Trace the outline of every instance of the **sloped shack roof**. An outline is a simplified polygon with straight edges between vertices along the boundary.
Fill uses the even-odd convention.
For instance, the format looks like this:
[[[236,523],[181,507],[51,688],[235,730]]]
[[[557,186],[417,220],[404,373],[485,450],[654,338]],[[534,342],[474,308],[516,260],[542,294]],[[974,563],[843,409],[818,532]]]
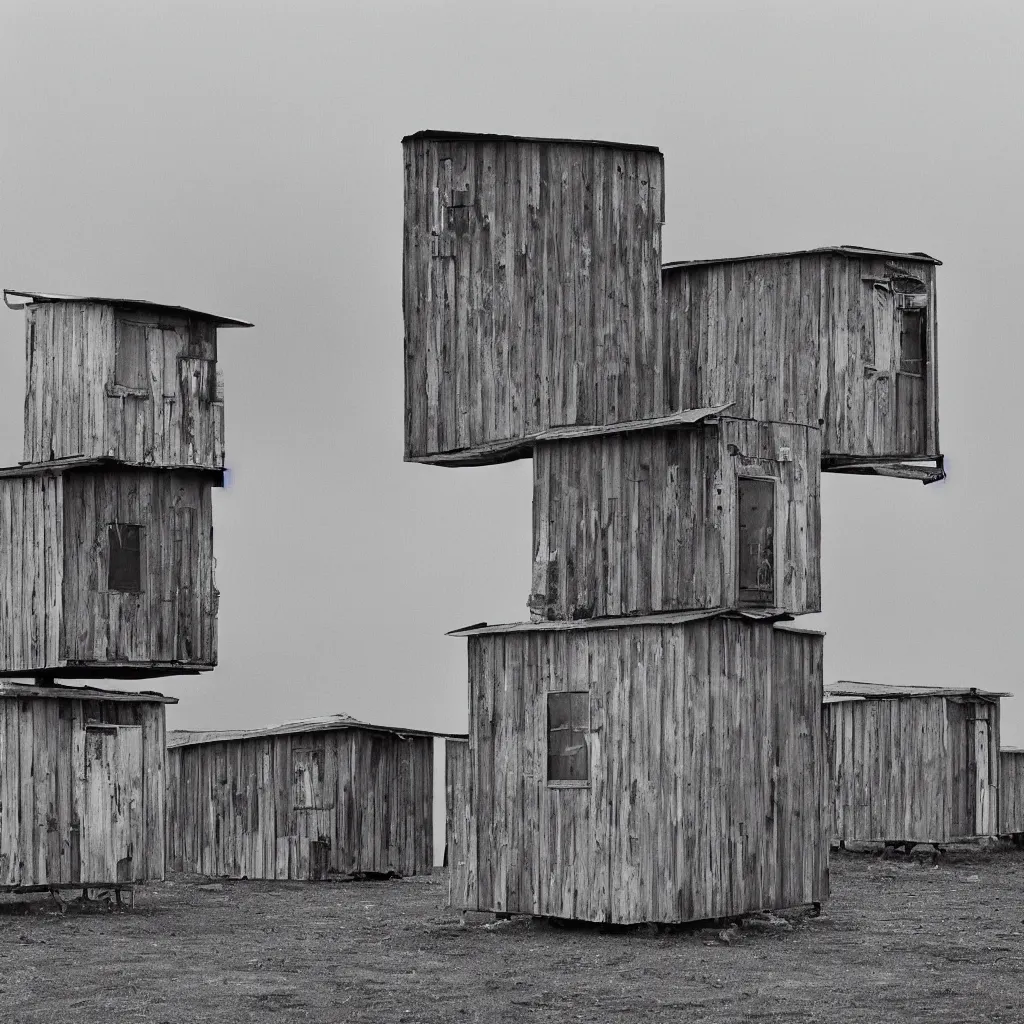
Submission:
[[[871,699],[897,699],[919,697],[975,698],[990,701],[1012,695],[1007,693],[987,691],[972,687],[964,687],[960,688],[881,684],[852,681],[840,681],[825,685],[825,702],[832,702]]]
[[[35,684],[23,683],[12,680],[0,680],[0,698],[56,699],[61,700],[98,700],[120,702],[177,704],[177,698],[163,695],[154,691],[140,691],[136,692],[102,689],[94,687],[56,684],[42,686]]]
[[[682,269],[702,266],[758,260],[771,260],[810,255],[843,255],[855,258],[868,258],[877,257],[929,263],[935,265],[941,265],[941,261],[923,252],[901,252],[850,245],[836,245],[800,250],[722,258],[675,261],[663,264],[662,270]]]
[[[252,729],[226,730],[172,730],[167,733],[167,747],[173,748],[285,735],[355,729],[406,736],[449,738],[465,738],[465,734],[439,733],[423,730],[384,726],[363,722],[343,713],[294,721],[274,726]]]
[[[547,442],[577,440],[621,434],[691,426],[720,416],[735,403],[729,402],[716,406],[685,410],[658,417],[607,424],[556,426],[532,433],[527,436],[477,445],[469,449],[456,449],[451,451],[410,458],[409,462],[423,462],[443,466],[465,466],[488,465],[532,457],[534,446]]]
[[[523,632],[567,631],[595,629],[626,628],[641,625],[671,625],[717,618],[738,618],[746,621],[767,623],[779,630],[823,636],[823,632],[796,626],[792,622],[793,616],[788,613],[748,610],[712,609],[625,616],[613,616],[591,619],[567,620],[552,620],[498,624],[478,623],[451,631],[445,635],[456,637]]]
[[[422,130],[403,137],[402,143],[426,139],[446,141],[461,141],[481,143],[492,142],[514,142],[592,146],[661,153],[657,146],[597,140],[549,137],[530,137],[501,134],[432,130]]]
[[[211,478],[213,486],[223,486],[224,469],[184,464],[176,465],[131,462],[107,456],[96,457],[75,455],[41,462],[24,462],[12,467],[0,467],[0,478],[45,475],[60,475],[66,472],[85,469],[101,469],[115,471],[140,469],[164,473],[169,472],[186,472]]]
[[[91,296],[81,296],[53,293],[36,292],[19,289],[5,288],[3,292],[4,302],[9,308],[17,310],[33,304],[52,302],[81,302],[108,305],[120,308],[139,308],[170,313],[213,322],[219,327],[253,327],[252,323],[242,320],[186,307],[155,302],[148,300]],[[9,296],[31,300],[27,303],[12,303],[8,301]]]

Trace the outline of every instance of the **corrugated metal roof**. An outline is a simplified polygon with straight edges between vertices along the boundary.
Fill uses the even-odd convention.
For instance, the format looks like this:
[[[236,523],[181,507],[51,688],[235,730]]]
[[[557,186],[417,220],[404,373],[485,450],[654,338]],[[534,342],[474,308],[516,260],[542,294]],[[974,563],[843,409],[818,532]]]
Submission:
[[[95,468],[110,469],[142,469],[163,472],[187,472],[218,477],[220,486],[223,482],[224,469],[191,465],[167,465],[147,463],[126,462],[112,457],[73,456],[40,462],[25,462],[12,467],[0,467],[0,478],[62,473],[71,470]]]
[[[167,733],[167,744],[169,748],[221,742],[227,742],[293,734],[323,732],[356,728],[370,731],[412,736],[445,737],[460,738],[466,734],[435,733],[430,731],[377,725],[363,722],[343,713],[284,723],[280,725],[253,729],[225,730],[174,730]]]
[[[690,425],[718,416],[734,404],[730,402],[718,406],[684,410],[666,416],[608,424],[567,425],[551,427],[525,437],[493,442],[475,447],[410,458],[406,461],[445,466],[473,466],[512,461],[531,457],[535,444],[582,439],[649,430],[668,429]]]
[[[569,144],[661,153],[659,147],[647,145],[595,140],[549,137],[530,137],[500,134],[429,130],[423,130],[403,137],[402,143],[424,139],[483,142],[511,142]]]
[[[1008,693],[987,691],[972,687],[938,687],[892,684],[880,684],[852,681],[839,681],[825,685],[826,700],[857,699],[867,699],[871,698],[886,699],[909,697],[929,697],[934,696],[957,697],[975,696],[985,699],[1013,696]]]
[[[835,254],[853,257],[882,257],[941,265],[942,261],[922,252],[899,252],[848,245],[839,245],[800,250],[722,258],[675,261],[663,264],[662,270],[669,270],[727,263],[788,258],[807,255],[824,254]]]
[[[793,626],[791,614],[766,611],[712,609],[659,613],[647,615],[621,616],[575,620],[550,620],[538,622],[524,622],[490,625],[486,623],[480,623],[450,631],[447,635],[456,637],[525,632],[542,632],[625,628],[644,625],[672,625],[722,617],[743,619],[747,621],[769,623],[782,630],[824,636],[824,632]]]
[[[10,308],[16,310],[26,308],[27,303],[11,303],[7,301],[9,295],[29,299],[34,303],[57,302],[82,302],[103,304],[124,308],[143,308],[173,313],[212,321],[222,327],[253,327],[252,323],[242,320],[180,306],[155,302],[147,300],[93,296],[81,296],[53,293],[45,293],[9,288],[4,288],[3,295],[5,304]]]
[[[107,690],[94,687],[72,686],[56,683],[44,686],[36,684],[20,683],[13,680],[0,680],[0,697],[36,698],[74,700],[91,699],[123,702],[177,704],[177,698],[166,696],[153,691],[134,692],[115,690]]]

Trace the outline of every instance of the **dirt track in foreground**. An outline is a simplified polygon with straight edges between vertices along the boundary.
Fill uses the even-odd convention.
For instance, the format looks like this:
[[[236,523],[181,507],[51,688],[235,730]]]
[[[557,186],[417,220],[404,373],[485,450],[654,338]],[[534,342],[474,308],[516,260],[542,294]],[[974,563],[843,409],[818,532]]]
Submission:
[[[796,919],[792,929],[741,929],[726,945],[715,930],[660,933],[653,929],[610,931],[556,927],[523,919],[487,929],[482,923],[465,924],[444,906],[444,877],[387,882],[330,884],[228,882],[214,890],[180,878],[140,890],[135,912],[56,911],[47,897],[0,897],[0,1020],[22,1022],[341,1022],[652,1021],[923,1022],[1024,1022],[1024,850],[955,850],[939,865],[858,854],[835,854],[832,866],[833,895],[822,920]]]

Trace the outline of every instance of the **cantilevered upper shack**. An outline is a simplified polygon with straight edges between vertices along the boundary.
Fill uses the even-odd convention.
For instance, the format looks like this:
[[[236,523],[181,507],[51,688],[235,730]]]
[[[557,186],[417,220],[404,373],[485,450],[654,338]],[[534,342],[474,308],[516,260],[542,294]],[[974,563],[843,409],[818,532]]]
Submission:
[[[907,253],[844,245],[747,257],[667,263],[663,271],[666,402],[675,409],[731,402],[730,415],[765,422],[799,423],[822,427],[822,469],[904,476],[929,482],[942,476],[938,428],[937,330],[935,270],[940,261],[922,252]],[[904,464],[931,460],[932,467]]]
[[[621,143],[425,131],[404,138],[405,208],[403,279],[406,388],[405,455],[408,460],[432,462],[459,451],[472,461],[506,461],[518,442],[554,427],[620,423],[670,412],[650,383],[663,359],[660,343],[661,227],[664,217],[663,158],[657,147]]]
[[[655,147],[616,143],[428,131],[405,137],[405,210],[403,300],[405,320],[406,460],[446,465],[478,465],[531,456],[535,443],[728,405],[734,418],[822,429],[822,469],[899,476],[931,482],[943,476],[938,431],[935,270],[940,261],[926,254],[842,245],[727,259],[660,262],[664,202],[663,157]]]

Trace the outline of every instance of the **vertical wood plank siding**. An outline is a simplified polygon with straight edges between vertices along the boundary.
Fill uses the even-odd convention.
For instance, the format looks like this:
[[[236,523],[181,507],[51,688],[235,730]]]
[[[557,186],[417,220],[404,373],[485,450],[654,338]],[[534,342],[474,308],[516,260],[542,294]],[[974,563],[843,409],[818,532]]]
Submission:
[[[162,703],[121,701],[8,698],[0,697],[0,886],[158,880],[164,877],[165,710]],[[142,727],[141,805],[133,808],[133,835],[139,839],[133,849],[129,877],[88,877],[83,874],[83,837],[109,827],[109,807],[92,821],[86,819],[86,727],[95,724]]]
[[[446,861],[449,873],[449,904],[463,898],[471,883],[469,873],[474,866],[470,864],[468,853],[468,843],[470,831],[470,819],[472,812],[469,744],[467,739],[459,740],[445,739],[446,763]]]
[[[737,481],[742,475],[775,479],[775,597],[777,608],[797,614],[820,611],[820,432],[814,427],[724,419],[716,423],[538,444],[534,449],[533,582],[529,606],[534,619],[572,619],[686,609],[735,607],[738,601],[736,563],[738,548]],[[787,448],[789,461],[779,460]]]
[[[217,336],[214,322],[135,310],[123,310],[99,303],[43,302],[26,308],[26,386],[24,460],[33,462],[80,455],[93,457],[110,456],[129,462],[159,465],[191,465],[221,469],[224,463],[223,397],[216,383]],[[118,344],[123,340],[140,346],[139,388],[126,387],[116,380],[115,365]]]
[[[167,818],[167,861],[171,870],[248,878],[311,879],[362,872],[408,875],[430,873],[433,862],[433,739],[354,729],[302,733],[172,747],[168,751]]]
[[[664,216],[663,159],[659,152],[582,143],[517,140],[412,139],[405,141],[405,198],[403,302],[405,320],[406,458],[414,458],[522,437],[556,425],[612,423],[659,415],[667,411],[658,376],[662,366],[660,236]]]
[[[57,664],[60,654],[61,620],[63,605],[64,566],[63,561],[63,494],[61,477],[54,475],[42,474],[0,478],[0,669],[12,673],[43,669]]]
[[[663,281],[664,352],[667,359],[660,378],[667,382],[669,407],[674,411],[733,403],[729,415],[747,419],[798,423],[823,427],[823,454],[934,457],[939,453],[936,360],[935,268],[931,264],[887,258],[815,254],[665,269]],[[910,375],[900,370],[899,307],[909,299],[874,286],[874,282],[892,278],[894,265],[924,282],[928,355],[925,376]]]
[[[827,893],[827,820],[823,819],[824,771],[821,728],[822,638],[735,619],[717,618],[688,623],[585,630],[544,630],[470,636],[469,828],[466,871],[453,872],[453,903],[465,908],[614,922],[697,920],[823,900]],[[583,689],[591,693],[590,788],[552,788],[546,782],[546,692]]]
[[[999,783],[997,757],[999,730],[999,703],[923,697],[837,701],[824,704],[825,731],[830,769],[831,838],[838,841],[942,843],[996,832]],[[978,765],[975,738],[979,721],[987,728],[985,764]]]
[[[212,539],[212,503],[210,483],[194,473],[135,469],[70,472],[64,475],[64,553],[63,624],[60,653],[66,663],[115,664],[155,661],[213,666],[217,659],[217,594],[214,583]],[[139,594],[110,591],[107,585],[107,525],[113,523],[132,523],[142,525],[142,590]]]
[[[1001,750],[999,756],[1000,766],[999,789],[999,834],[1024,835],[1024,750]]]

